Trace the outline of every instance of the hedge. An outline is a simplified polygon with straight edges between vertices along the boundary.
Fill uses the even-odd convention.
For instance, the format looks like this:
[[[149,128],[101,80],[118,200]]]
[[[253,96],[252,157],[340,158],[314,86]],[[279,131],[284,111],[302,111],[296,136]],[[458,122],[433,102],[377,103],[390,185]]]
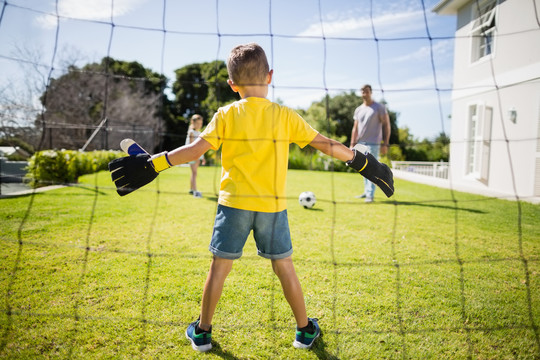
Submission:
[[[37,187],[61,183],[65,184],[70,183],[76,183],[79,176],[93,173],[103,170],[107,170],[109,161],[126,155],[122,152],[118,151],[100,151],[84,152],[72,150],[44,150],[36,153],[30,158],[26,178],[30,186]],[[352,170],[346,166],[344,162],[340,161],[308,148],[303,150],[296,146],[291,146],[289,157],[289,168],[294,169],[347,172]]]
[[[119,157],[125,156],[125,154],[119,151],[100,151],[84,152],[72,150],[45,150],[37,152],[30,158],[27,170],[26,179],[31,187],[37,187],[61,183],[76,183],[79,176],[92,173],[103,170],[107,170],[107,166],[110,161]]]

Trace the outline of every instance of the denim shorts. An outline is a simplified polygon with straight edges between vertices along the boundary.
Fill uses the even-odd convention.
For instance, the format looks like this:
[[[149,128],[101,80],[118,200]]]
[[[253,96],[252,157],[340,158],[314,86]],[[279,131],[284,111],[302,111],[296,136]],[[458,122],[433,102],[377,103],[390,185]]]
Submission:
[[[212,237],[209,249],[214,255],[222,258],[234,260],[242,256],[244,246],[249,234],[253,229],[253,234],[258,251],[259,256],[269,259],[282,259],[291,255],[293,251],[288,221],[287,210],[275,213],[269,213],[252,211],[237,209],[221,205],[218,205]]]

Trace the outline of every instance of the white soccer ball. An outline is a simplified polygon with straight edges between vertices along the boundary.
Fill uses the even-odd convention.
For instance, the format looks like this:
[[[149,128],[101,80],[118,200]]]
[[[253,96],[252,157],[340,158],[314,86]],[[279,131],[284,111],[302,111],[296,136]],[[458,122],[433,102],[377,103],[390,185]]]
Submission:
[[[300,205],[302,205],[305,209],[311,208],[315,205],[316,201],[316,197],[314,193],[310,191],[306,191],[301,193],[298,200],[299,200]]]

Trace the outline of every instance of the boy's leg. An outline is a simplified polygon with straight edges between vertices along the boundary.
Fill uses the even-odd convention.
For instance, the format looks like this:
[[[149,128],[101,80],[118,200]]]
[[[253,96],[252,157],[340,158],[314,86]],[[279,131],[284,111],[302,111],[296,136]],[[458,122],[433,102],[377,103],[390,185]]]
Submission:
[[[283,259],[272,259],[272,265],[273,269],[280,281],[285,297],[289,304],[292,310],[296,320],[298,328],[302,328],[308,325],[308,319],[303,294],[300,283],[296,274],[294,266],[290,256]]]
[[[215,256],[214,255],[206,281],[203,292],[199,327],[205,331],[209,330],[212,323],[212,319],[218,302],[221,296],[225,280],[232,268],[233,260],[226,259]]]

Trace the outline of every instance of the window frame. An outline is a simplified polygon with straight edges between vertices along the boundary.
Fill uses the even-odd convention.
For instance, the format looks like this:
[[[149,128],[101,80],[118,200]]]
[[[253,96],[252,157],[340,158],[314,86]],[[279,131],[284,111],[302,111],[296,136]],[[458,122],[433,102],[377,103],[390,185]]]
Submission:
[[[491,135],[493,116],[493,107],[489,106],[482,102],[468,103],[467,110],[467,122],[465,138],[466,142],[465,163],[465,176],[474,179],[482,181],[487,183],[489,179],[489,170],[491,143]]]
[[[471,63],[475,63],[490,56],[493,56],[495,52],[495,43],[497,28],[497,18],[498,0],[478,0],[478,2],[475,1],[472,6],[472,16],[471,29],[469,32],[471,39]]]

